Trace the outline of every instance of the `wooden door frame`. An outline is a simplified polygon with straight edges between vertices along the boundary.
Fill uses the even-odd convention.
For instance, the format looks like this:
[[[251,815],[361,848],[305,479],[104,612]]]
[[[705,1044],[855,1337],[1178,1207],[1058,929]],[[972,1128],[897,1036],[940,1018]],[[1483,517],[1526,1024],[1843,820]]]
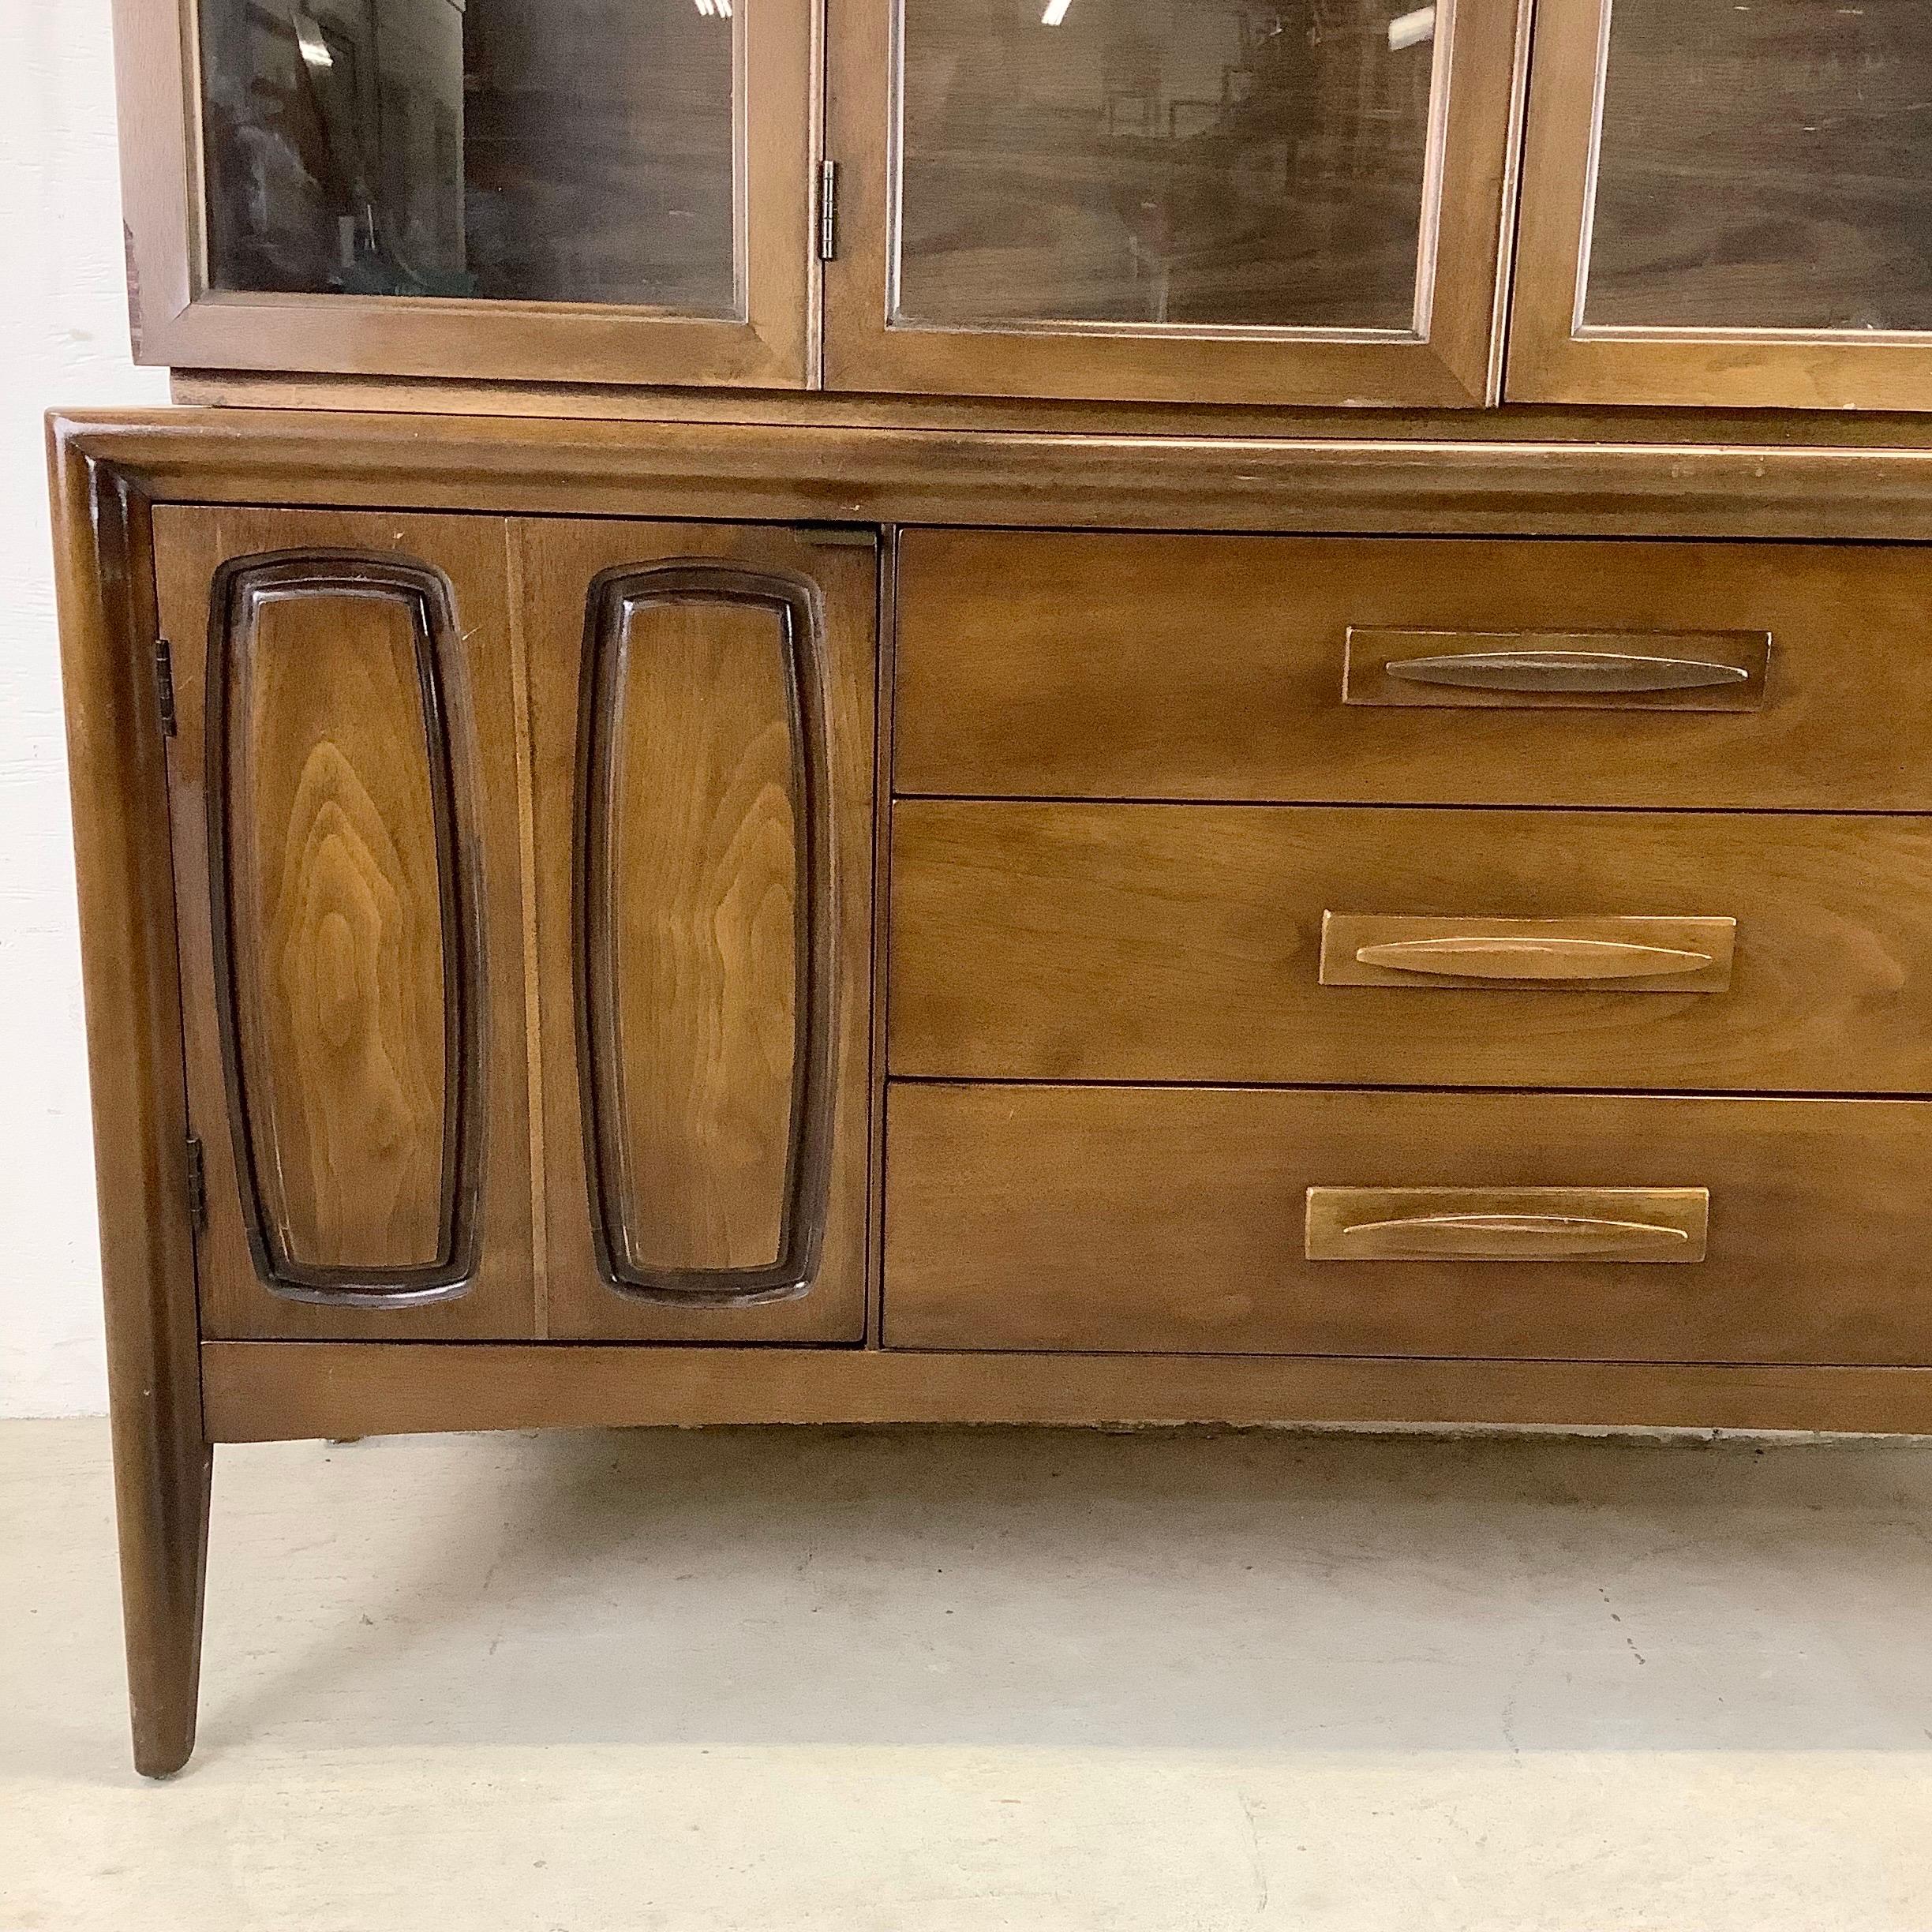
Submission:
[[[682,317],[646,309],[570,303],[212,291],[207,287],[195,0],[113,0],[132,339],[137,363],[196,368],[351,375],[804,388],[818,384],[820,275],[812,220],[822,122],[814,77],[818,37],[817,0],[743,0],[733,69],[743,106],[735,136],[738,248],[744,313],[739,320]]]
[[[1538,0],[1531,69],[1506,388],[1510,402],[1882,410],[1932,410],[1932,334],[1900,331],[1765,330],[1586,325],[1582,317],[1612,0]]]
[[[519,820],[526,782],[515,695],[522,648],[518,616],[510,607],[507,526],[501,518],[351,513],[305,507],[252,509],[161,504],[147,511],[160,635],[167,636],[176,725],[166,740],[186,1104],[204,1166],[197,1253],[200,1327],[204,1338],[367,1340],[403,1331],[430,1342],[541,1338],[530,1262],[533,1223],[523,938],[528,920]],[[435,640],[446,741],[429,759],[445,767],[447,844],[438,853],[446,938],[456,941],[450,992],[466,1020],[444,1037],[468,1050],[446,1057],[460,1138],[445,1145],[444,1178],[453,1247],[449,1264],[419,1282],[391,1282],[390,1294],[370,1294],[354,1274],[281,1276],[264,1245],[247,1121],[251,1110],[237,1035],[238,985],[230,934],[223,718],[233,699],[219,667],[228,665],[227,585],[268,567],[323,584],[360,571],[413,575],[444,603],[447,627]]]
[[[1183,328],[1144,334],[1073,328],[893,327],[887,321],[893,232],[900,0],[833,0],[827,40],[828,151],[838,166],[841,245],[825,278],[826,384],[835,389],[995,396],[1264,404],[1380,404],[1470,407],[1500,399],[1501,320],[1530,0],[1442,0],[1451,24],[1437,54],[1448,80],[1435,90],[1420,250],[1417,332]]]
[[[525,672],[521,728],[530,748],[530,930],[526,957],[533,985],[535,1179],[545,1205],[535,1217],[545,1337],[564,1341],[857,1345],[867,1340],[871,1099],[870,990],[874,953],[872,889],[878,545],[876,530],[778,529],[743,519],[511,519],[507,532]],[[614,716],[603,684],[614,642],[604,586],[644,586],[655,575],[685,597],[717,598],[751,582],[795,597],[792,797],[797,817],[797,1006],[787,1167],[788,1216],[812,1232],[770,1269],[695,1269],[683,1280],[627,1279],[616,1263],[597,1088],[614,1084],[615,1068],[597,1046],[597,1013],[611,993],[596,964],[593,844],[600,811],[597,722]]]

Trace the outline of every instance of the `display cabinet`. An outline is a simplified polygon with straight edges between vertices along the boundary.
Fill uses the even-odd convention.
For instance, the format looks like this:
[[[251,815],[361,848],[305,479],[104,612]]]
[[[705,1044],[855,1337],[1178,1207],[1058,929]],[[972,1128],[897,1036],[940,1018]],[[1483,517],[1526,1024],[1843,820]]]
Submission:
[[[832,10],[830,139],[843,175],[841,250],[827,275],[827,381],[837,388],[1207,401],[1479,404],[1493,397],[1500,349],[1497,294],[1515,69],[1517,0],[1398,8],[1383,0],[1299,0],[1259,6],[1223,0],[851,0]]]
[[[1914,0],[118,0],[136,339],[193,406],[54,419],[52,467],[137,1762],[167,1773],[192,1749],[212,1444],[402,1430],[777,1421],[1324,1421],[1932,1430],[1932,260],[1919,236],[1932,38]]]
[[[138,354],[171,365],[486,378],[802,386],[817,379],[816,257],[811,218],[817,173],[812,1],[573,0],[561,8],[534,0],[117,0],[130,286]]]
[[[1522,400],[1916,410],[1932,406],[1932,253],[1924,216],[1932,152],[1932,13],[1911,0],[1833,6],[1801,0],[1539,0],[1511,335],[1509,395]]]
[[[830,389],[840,392],[1266,405],[1462,406],[1515,401],[1915,409],[1926,404],[1922,340],[1932,316],[1932,259],[1918,235],[1932,30],[1912,0],[1839,9],[1780,0],[1742,9],[1722,0],[119,0],[130,268],[140,354],[181,369],[526,382]]]

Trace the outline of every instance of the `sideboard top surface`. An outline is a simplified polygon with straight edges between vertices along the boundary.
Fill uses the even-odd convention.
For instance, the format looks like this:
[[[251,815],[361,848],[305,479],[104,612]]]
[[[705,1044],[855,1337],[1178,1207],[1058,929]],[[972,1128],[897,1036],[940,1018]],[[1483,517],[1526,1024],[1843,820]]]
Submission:
[[[1693,444],[1662,438],[1645,417],[1612,418],[1590,443],[1553,438],[1532,417],[1512,436],[1445,435],[1428,418],[1344,435],[1334,417],[1297,421],[1293,433],[1221,435],[800,421],[640,421],[177,406],[151,410],[53,412],[47,424],[52,459],[99,467],[145,500],[858,523],[1435,534],[1722,536],[1795,539],[1922,541],[1932,535],[1932,423],[1893,425],[1888,442],[1873,419],[1843,419],[1840,440],[1769,440],[1717,436]]]

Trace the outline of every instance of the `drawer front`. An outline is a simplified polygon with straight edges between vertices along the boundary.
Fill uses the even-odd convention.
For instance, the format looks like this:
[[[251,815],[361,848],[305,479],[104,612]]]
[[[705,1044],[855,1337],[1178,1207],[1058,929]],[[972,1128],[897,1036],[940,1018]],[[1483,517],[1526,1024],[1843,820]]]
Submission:
[[[906,800],[895,807],[889,1061],[895,1074],[960,1078],[1555,1087],[1874,1093],[1932,1091],[1932,821],[1893,817],[1125,805]]]
[[[1932,1362],[1932,1106],[1925,1103],[893,1084],[889,1097],[884,1338],[893,1346],[1870,1365]]]
[[[1314,538],[918,531],[904,536],[899,562],[896,786],[904,794],[1276,801],[1903,809],[1932,808],[1932,554],[1915,547],[1531,540]]]

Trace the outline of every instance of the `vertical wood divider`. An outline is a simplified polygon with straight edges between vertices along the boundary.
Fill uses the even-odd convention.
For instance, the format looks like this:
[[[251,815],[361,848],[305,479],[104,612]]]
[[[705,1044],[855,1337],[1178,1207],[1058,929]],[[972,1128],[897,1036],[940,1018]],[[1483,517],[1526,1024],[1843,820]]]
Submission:
[[[895,526],[881,532],[875,626],[874,766],[873,809],[868,1079],[867,1346],[883,1346],[885,1094],[886,1062],[890,837],[893,793],[893,726],[894,716],[898,530]]]
[[[1530,65],[1537,0],[1518,0],[1515,43],[1515,60],[1507,134],[1496,271],[1493,290],[1489,355],[1484,394],[1485,406],[1494,408],[1505,400],[1521,197],[1522,155],[1528,111]]]
[[[526,591],[523,560],[523,529],[519,519],[503,522],[515,736],[520,880],[519,902],[522,915],[522,949],[525,995],[534,1331],[539,1341],[549,1339],[549,1244],[545,1100],[534,825],[534,723],[529,670],[528,631],[523,619]]]

